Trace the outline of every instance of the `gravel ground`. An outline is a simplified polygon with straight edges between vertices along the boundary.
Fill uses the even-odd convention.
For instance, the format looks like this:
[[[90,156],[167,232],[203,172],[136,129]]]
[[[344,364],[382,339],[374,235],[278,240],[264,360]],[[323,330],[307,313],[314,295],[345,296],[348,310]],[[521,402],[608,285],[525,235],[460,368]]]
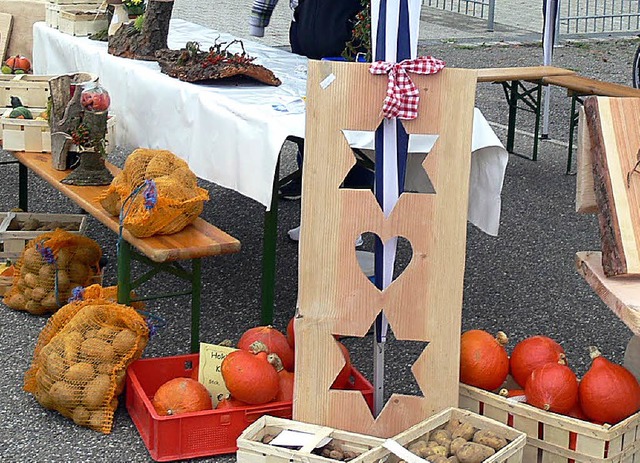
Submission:
[[[541,142],[538,163],[511,156],[505,178],[501,227],[499,237],[488,236],[469,225],[463,311],[463,329],[482,328],[492,332],[502,329],[511,337],[510,348],[526,336],[543,333],[563,344],[570,361],[580,375],[587,369],[587,345],[598,345],[609,359],[620,362],[631,333],[605,306],[575,271],[574,256],[577,251],[599,249],[599,234],[595,217],[574,213],[575,177],[564,175],[570,101],[559,88],[554,90],[549,129],[550,140]],[[0,456],[3,462],[144,462],[152,460],[122,404],[118,409],[112,434],[104,435],[78,427],[55,412],[41,408],[32,396],[22,391],[23,376],[30,363],[35,342],[47,319],[0,307],[3,320],[0,326],[0,358],[4,358],[0,390]],[[244,330],[259,323],[263,207],[231,191],[202,182],[212,193],[202,217],[240,239],[243,250],[238,254],[205,260],[201,339],[212,344],[228,338],[236,341]],[[630,84],[631,64],[637,40],[610,40],[567,43],[557,49],[553,63],[607,81]],[[436,43],[423,47],[425,52],[444,59],[453,67],[537,66],[543,59],[539,45],[463,45],[456,43]],[[280,204],[275,326],[283,330],[295,309],[297,281],[297,245],[287,239],[286,231],[298,224],[300,203],[285,201]],[[144,357],[157,357],[187,353],[189,342],[189,301],[185,298],[153,304],[149,309],[166,320],[168,326],[150,341]],[[507,106],[500,85],[479,84],[476,103],[506,143]],[[75,205],[31,175],[30,182],[30,210],[40,212],[76,213]],[[415,388],[404,373],[418,351],[389,343],[390,372],[387,391],[415,393]],[[1,171],[4,194],[0,195],[0,211],[17,205],[17,167],[4,165]],[[88,235],[98,241],[111,262],[115,262],[116,236],[92,218]],[[346,340],[360,369],[370,377],[370,336],[363,340]],[[531,153],[532,114],[521,113],[516,148],[522,154]],[[109,265],[105,276],[107,285],[115,283],[115,265]],[[289,145],[283,152],[286,166],[293,165],[293,151]],[[174,281],[160,279],[149,288],[175,287]],[[232,454],[197,461],[226,462],[236,459]],[[119,150],[110,160],[120,165],[127,154]]]

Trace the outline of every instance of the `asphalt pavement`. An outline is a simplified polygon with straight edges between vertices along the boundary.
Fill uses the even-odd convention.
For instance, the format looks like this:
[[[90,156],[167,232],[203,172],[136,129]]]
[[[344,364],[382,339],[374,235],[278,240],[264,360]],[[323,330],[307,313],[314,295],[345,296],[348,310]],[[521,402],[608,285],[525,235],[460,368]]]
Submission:
[[[600,249],[600,241],[596,217],[574,213],[575,177],[563,174],[567,151],[569,101],[560,90],[553,93],[548,140],[542,141],[537,163],[511,154],[502,194],[503,203],[499,236],[491,237],[468,225],[463,310],[463,329],[503,330],[510,336],[509,350],[522,338],[536,334],[548,335],[562,344],[578,374],[583,374],[588,366],[588,345],[597,345],[609,359],[620,362],[631,333],[592,291],[575,270],[574,258],[576,251]],[[122,402],[117,411],[112,434],[104,435],[78,426],[55,412],[44,409],[22,389],[23,376],[31,361],[35,342],[47,319],[0,306],[0,353],[2,377],[0,391],[0,460],[7,463],[54,462],[145,462],[152,461]],[[227,338],[236,342],[243,331],[259,323],[262,240],[264,208],[252,200],[212,184],[200,183],[211,191],[211,200],[206,204],[203,217],[242,241],[241,253],[203,260],[202,342],[217,343]],[[457,38],[421,34],[420,51],[445,59],[450,67],[522,66],[540,64],[543,56],[536,31],[504,25],[505,33],[496,39],[495,33],[473,36],[465,24],[470,20],[456,16],[440,22],[453,30],[458,23]],[[638,41],[611,39],[562,44],[555,52],[555,64],[608,81],[631,84],[631,61]],[[295,309],[297,293],[297,244],[289,239],[286,231],[300,223],[300,201],[282,201],[279,208],[275,326],[283,330]],[[166,321],[166,327],[151,339],[143,357],[154,358],[187,353],[189,344],[189,299],[177,298],[151,304],[149,309]],[[189,16],[188,0],[176,0],[175,16],[218,27],[228,25],[231,33],[244,28],[244,17],[236,11],[251,2],[211,2],[199,7],[211,14],[205,17]],[[475,101],[504,143],[507,105],[500,85],[479,84]],[[79,212],[71,202],[32,175],[29,183],[30,211],[64,213]],[[17,206],[17,166],[1,166],[2,191],[0,211]],[[371,337],[346,340],[358,368],[371,379]],[[115,262],[116,236],[91,217],[87,234],[99,242],[110,262]],[[532,114],[520,113],[515,151],[526,156],[532,150]],[[415,353],[390,343],[388,360],[405,371]],[[407,376],[389,374],[386,383],[389,392],[416,393]],[[294,167],[294,147],[285,145],[282,155],[285,171]],[[179,285],[169,278],[153,282],[150,289],[174,289]],[[234,462],[234,454],[198,459],[203,462]],[[115,265],[106,266],[105,284],[115,283]],[[287,1],[278,5],[281,24],[287,27]],[[422,17],[435,22],[447,13],[425,11]],[[119,149],[109,160],[120,165],[128,154]],[[1,160],[11,159],[9,154],[3,152]],[[287,46],[273,39],[272,45]]]

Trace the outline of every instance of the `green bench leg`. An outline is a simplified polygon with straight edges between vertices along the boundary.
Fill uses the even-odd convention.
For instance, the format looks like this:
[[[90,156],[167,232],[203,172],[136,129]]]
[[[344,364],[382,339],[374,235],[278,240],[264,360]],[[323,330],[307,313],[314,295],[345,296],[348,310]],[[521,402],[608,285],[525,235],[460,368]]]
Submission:
[[[515,134],[516,124],[518,95],[517,90],[517,81],[503,83],[503,87],[507,96],[509,108],[508,128],[507,137],[507,147],[506,145],[507,152],[512,153],[514,149]]]
[[[533,87],[527,88],[518,80],[509,82],[502,82],[503,89],[509,106],[509,113],[507,139],[506,148],[508,152],[533,161],[537,161],[538,142],[540,126],[542,83],[535,83]],[[535,124],[534,133],[533,152],[531,157],[524,156],[514,152],[517,113],[520,101],[524,106],[519,109],[535,113]]]
[[[126,305],[130,305],[131,301],[131,291],[132,287],[131,282],[131,246],[126,240],[119,238],[117,246],[117,293],[118,303]]]
[[[26,212],[28,209],[28,168],[19,162],[19,200],[18,204],[19,208]]]
[[[577,108],[577,103],[581,101],[579,95],[574,94],[572,95],[571,104],[570,118],[568,152],[566,170],[566,175],[570,175],[572,163],[573,145],[575,129],[578,123],[578,118],[579,116]]]

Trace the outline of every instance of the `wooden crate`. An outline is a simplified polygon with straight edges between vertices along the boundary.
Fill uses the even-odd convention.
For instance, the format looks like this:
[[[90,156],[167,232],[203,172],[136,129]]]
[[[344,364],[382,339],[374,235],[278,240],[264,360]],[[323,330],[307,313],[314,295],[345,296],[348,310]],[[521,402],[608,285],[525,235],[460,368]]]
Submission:
[[[58,222],[75,224],[69,232],[83,235],[86,234],[87,224],[86,215],[80,214],[58,214],[36,213],[24,213],[9,212],[5,213],[0,213],[0,242],[2,242],[3,248],[0,257],[7,259],[15,259],[20,256],[28,241],[50,230],[30,231],[16,231],[8,229],[12,220],[16,219],[21,222],[32,218],[47,223]]]
[[[19,97],[24,106],[31,108],[45,108],[50,94],[49,85],[49,80],[56,76],[44,75],[33,75],[29,74],[11,75],[0,74],[0,106],[7,107],[11,107],[11,96]]]
[[[415,425],[394,437],[391,440],[405,448],[422,438],[428,433],[455,419],[469,423],[478,429],[485,429],[493,431],[507,439],[508,445],[501,449],[489,458],[485,459],[483,463],[523,463],[523,452],[526,442],[526,435],[522,432],[496,421],[469,411],[455,408],[449,408]],[[412,456],[397,455],[393,454],[393,448],[386,441],[382,448],[375,449],[364,456],[366,462],[384,461],[388,463],[397,463],[401,460],[407,461]],[[529,463],[529,459],[524,462]]]
[[[246,428],[237,441],[238,449],[236,454],[238,463],[325,463],[337,461],[311,453],[318,443],[327,437],[331,438],[346,450],[354,451],[360,455],[350,462],[359,463],[372,460],[365,459],[368,452],[380,447],[385,440],[379,438],[338,430],[331,428],[264,415]],[[273,435],[278,434],[285,429],[313,434],[311,441],[299,450],[271,445],[262,443],[262,438],[267,434]]]
[[[13,276],[8,276],[10,275],[2,274],[11,266],[11,261],[0,258],[0,297],[4,296],[4,294],[8,291],[12,284],[13,280]]]
[[[11,112],[9,107],[0,118],[0,127],[2,131],[2,145],[3,149],[11,151],[51,152],[51,135],[48,121],[43,120],[17,119],[8,117]],[[116,139],[116,121],[115,116],[110,116],[107,121],[106,146],[107,153],[112,152],[115,147]],[[46,110],[43,108],[30,108],[34,118]],[[78,149],[73,144],[69,151],[74,151]]]
[[[96,8],[103,4],[105,2],[102,0],[92,0],[94,1],[88,0],[49,0],[48,4],[59,5],[69,5],[88,4]]]
[[[67,9],[61,9],[57,20],[58,30],[63,33],[75,36],[87,36],[101,31],[107,29],[109,23],[105,12],[98,11],[95,7],[91,8],[79,8],[85,5],[77,5],[79,6]]]
[[[603,463],[636,462],[640,461],[640,412],[613,426],[599,425],[546,411],[502,397],[497,394],[461,384],[459,391],[459,406],[513,427],[527,434],[527,439],[523,458],[523,462],[562,463]]]

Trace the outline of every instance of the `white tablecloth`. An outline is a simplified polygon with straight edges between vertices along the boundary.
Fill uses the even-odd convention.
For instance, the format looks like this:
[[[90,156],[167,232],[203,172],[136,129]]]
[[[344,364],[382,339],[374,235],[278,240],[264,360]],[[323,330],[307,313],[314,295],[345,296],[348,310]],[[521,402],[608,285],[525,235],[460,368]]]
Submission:
[[[107,54],[107,43],[66,35],[39,22],[34,24],[33,66],[36,74],[59,74],[81,71],[95,73],[111,95],[112,112],[117,118],[117,143],[128,148],[145,147],[170,150],[188,162],[190,167],[198,177],[236,191],[269,207],[276,165],[281,148],[288,136],[304,137],[305,114],[302,99],[306,92],[306,58],[250,41],[243,41],[248,55],[256,57],[255,63],[268,66],[283,83],[278,87],[248,82],[230,84],[223,81],[208,85],[185,83],[162,74],[157,63],[120,58]],[[475,110],[469,220],[487,233],[497,235],[500,213],[500,194],[508,156],[502,145],[480,112]],[[230,42],[234,37],[182,20],[172,18],[168,39],[169,48],[182,48],[187,41],[198,41],[202,50],[208,49],[216,40]]]

